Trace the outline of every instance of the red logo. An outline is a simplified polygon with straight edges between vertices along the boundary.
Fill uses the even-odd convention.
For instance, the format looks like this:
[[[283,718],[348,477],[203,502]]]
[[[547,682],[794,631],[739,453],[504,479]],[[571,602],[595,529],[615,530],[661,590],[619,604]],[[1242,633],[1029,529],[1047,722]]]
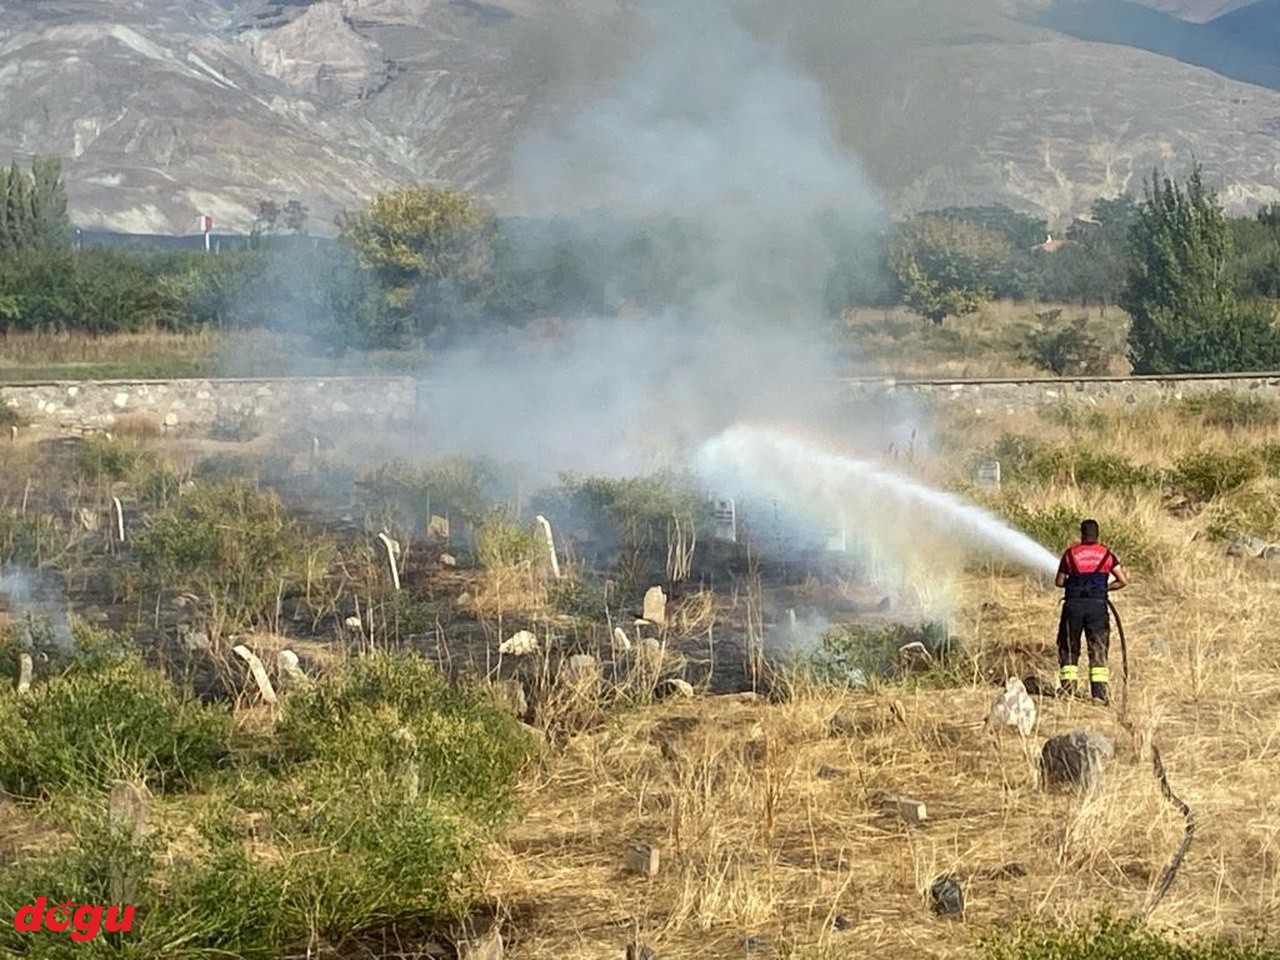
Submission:
[[[102,930],[112,933],[130,931],[133,922],[135,906],[111,906],[107,908],[95,905],[74,903],[69,900],[46,910],[47,898],[42,896],[36,899],[34,904],[21,907],[17,912],[13,921],[14,929],[19,932],[35,932],[40,930],[42,925],[48,930],[58,933],[68,932],[71,939],[78,942],[87,942],[97,937]]]

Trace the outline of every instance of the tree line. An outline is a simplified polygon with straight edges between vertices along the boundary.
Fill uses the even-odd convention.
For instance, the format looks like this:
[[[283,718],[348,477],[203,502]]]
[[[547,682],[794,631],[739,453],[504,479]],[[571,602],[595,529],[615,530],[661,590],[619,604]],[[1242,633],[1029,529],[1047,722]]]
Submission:
[[[309,335],[329,350],[464,338],[484,326],[521,324],[532,318],[603,315],[626,308],[659,309],[683,303],[705,284],[706,254],[716,245],[700,224],[678,219],[639,223],[597,214],[571,219],[537,220],[501,218],[472,194],[441,187],[408,188],[377,196],[366,208],[339,215],[336,240],[309,238],[305,206],[262,199],[251,235],[217,253],[129,248],[74,248],[60,161],[40,156],[25,170],[0,167],[0,333],[23,330],[91,333],[271,327]],[[1280,362],[1274,303],[1280,295],[1280,206],[1264,207],[1255,217],[1227,217],[1197,167],[1182,185],[1154,172],[1141,194],[1097,199],[1088,218],[1074,222],[1050,249],[1046,222],[1002,205],[947,208],[912,216],[873,236],[835,220],[817,225],[831,259],[822,307],[834,316],[849,307],[906,305],[928,322],[960,322],[990,298],[1119,306],[1131,317],[1129,345],[1135,372],[1259,369]],[[1070,350],[1071,331],[1063,329],[1049,348]]]

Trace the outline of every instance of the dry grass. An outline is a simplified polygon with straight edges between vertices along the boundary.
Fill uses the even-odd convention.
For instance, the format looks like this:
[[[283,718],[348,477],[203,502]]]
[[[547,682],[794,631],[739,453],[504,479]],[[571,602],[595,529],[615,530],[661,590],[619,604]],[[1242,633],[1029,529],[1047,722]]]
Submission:
[[[1280,802],[1273,790],[1280,717],[1280,656],[1270,627],[1280,616],[1280,593],[1271,564],[1224,559],[1221,545],[1198,539],[1199,520],[1169,518],[1154,495],[1088,497],[1072,487],[1037,493],[1035,500],[1125,516],[1155,543],[1166,562],[1117,598],[1128,635],[1132,681],[1112,709],[1039,698],[1039,727],[1025,743],[1012,731],[994,737],[982,725],[998,690],[980,663],[1054,683],[1056,595],[1025,579],[973,575],[962,586],[958,627],[975,662],[971,685],[949,690],[890,688],[841,696],[810,689],[783,703],[728,697],[662,703],[616,717],[547,758],[523,786],[526,818],[492,856],[485,889],[521,917],[511,955],[532,960],[616,955],[632,937],[648,943],[664,956],[735,956],[752,937],[778,956],[974,957],[976,933],[1024,915],[1085,921],[1104,907],[1132,914],[1144,908],[1183,834],[1182,816],[1162,797],[1151,767],[1151,743],[1159,746],[1174,791],[1192,806],[1200,827],[1190,853],[1152,922],[1184,935],[1233,931],[1280,919]],[[1104,732],[1118,747],[1102,792],[1086,798],[1042,792],[1033,763],[1046,737],[1079,727]],[[1165,462],[1202,441],[1180,413],[1164,409],[1143,429],[1119,420],[1106,449],[1146,462]],[[932,916],[927,892],[934,879],[952,871],[963,878],[969,913],[960,927]],[[653,879],[626,871],[624,857],[629,844],[657,845],[662,867]],[[906,795],[928,804],[927,822],[913,826],[881,808],[885,795]],[[1119,674],[1121,649],[1113,632],[1112,667]],[[844,713],[843,733],[830,725],[835,713]],[[1272,431],[1244,432],[1256,441]]]
[[[862,362],[863,372],[910,377],[950,377],[965,378],[1041,376],[1051,375],[1019,356],[1024,338],[1042,325],[1037,315],[1062,311],[1056,322],[1066,323],[1082,316],[1112,362],[1111,373],[1122,375],[1130,370],[1123,353],[1128,319],[1119,309],[1080,308],[1072,305],[999,302],[987,303],[977,315],[949,319],[937,326],[901,307],[887,309],[859,308],[845,312],[842,325]]]

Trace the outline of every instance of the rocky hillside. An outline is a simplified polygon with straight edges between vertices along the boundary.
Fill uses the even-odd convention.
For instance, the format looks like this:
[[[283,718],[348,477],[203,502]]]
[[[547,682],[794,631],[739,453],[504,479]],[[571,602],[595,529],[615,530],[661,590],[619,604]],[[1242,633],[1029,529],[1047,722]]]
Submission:
[[[617,0],[0,0],[0,157],[56,151],[68,159],[71,200],[78,223],[131,231],[194,232],[198,213],[211,213],[219,229],[246,230],[256,198],[302,199],[313,212],[312,230],[326,232],[336,212],[394,184],[437,179],[481,190],[506,209],[519,205],[510,157],[529,130],[606,89],[645,48],[635,3]],[[942,15],[935,0],[752,1],[746,5],[752,31],[779,41],[826,93],[840,141],[862,158],[872,179],[899,208],[1001,200],[1056,218],[1082,211],[1092,197],[1129,187],[1154,164],[1179,165],[1199,156],[1234,206],[1280,199],[1271,164],[1280,134],[1280,53],[1252,44],[1249,74],[1133,33],[1135,11],[1165,28],[1212,31],[1219,50],[1249,22],[1250,7],[1273,9],[1269,0],[1244,5],[1216,0],[1152,0],[1150,9],[1112,0],[1099,20],[1097,0],[949,0]]]

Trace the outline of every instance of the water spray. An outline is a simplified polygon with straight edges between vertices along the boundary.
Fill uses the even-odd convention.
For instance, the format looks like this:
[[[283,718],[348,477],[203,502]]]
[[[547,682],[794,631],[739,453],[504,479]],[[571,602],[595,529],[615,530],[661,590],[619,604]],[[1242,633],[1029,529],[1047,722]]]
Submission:
[[[940,535],[948,541],[958,538],[1004,557],[1046,578],[1056,574],[1058,559],[1048,549],[975,504],[896,473],[877,464],[827,450],[776,428],[738,424],[704,444],[697,459],[702,473],[713,482],[743,484],[757,488],[769,496],[791,502],[809,513],[813,508],[842,511],[853,516],[870,539],[889,548],[901,558],[930,552],[928,535]]]

